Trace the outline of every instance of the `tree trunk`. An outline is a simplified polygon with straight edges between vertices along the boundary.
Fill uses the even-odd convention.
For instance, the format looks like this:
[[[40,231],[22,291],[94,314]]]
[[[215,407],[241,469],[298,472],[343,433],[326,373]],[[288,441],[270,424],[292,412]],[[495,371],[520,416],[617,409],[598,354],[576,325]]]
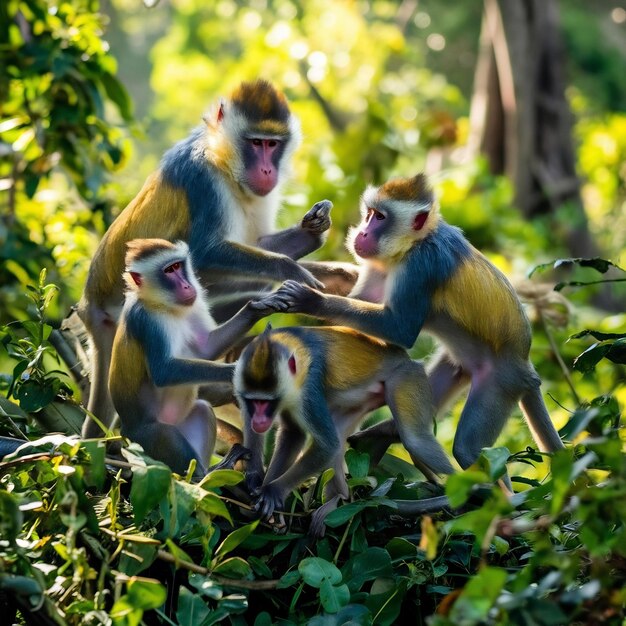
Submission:
[[[492,173],[508,175],[515,185],[515,203],[528,219],[541,214],[554,214],[554,228],[573,257],[593,257],[599,254],[588,228],[588,224],[580,193],[580,182],[576,174],[574,148],[572,142],[572,116],[565,95],[565,55],[559,29],[559,14],[556,0],[484,0],[484,10],[470,119],[471,132],[469,140],[470,154],[483,153],[488,160]],[[610,306],[612,298],[607,290],[598,303]],[[567,208],[557,216],[556,210]]]

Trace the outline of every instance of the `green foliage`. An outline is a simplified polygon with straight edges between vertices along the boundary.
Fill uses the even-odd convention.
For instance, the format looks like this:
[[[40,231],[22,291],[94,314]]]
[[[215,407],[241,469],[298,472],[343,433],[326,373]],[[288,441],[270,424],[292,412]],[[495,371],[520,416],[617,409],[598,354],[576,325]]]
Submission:
[[[601,279],[622,286],[619,268],[602,259],[566,260],[578,273],[564,281],[555,268],[560,294],[538,285],[529,301],[536,321],[532,354],[568,448],[553,457],[548,474],[544,456],[525,446],[529,435],[511,419],[498,447],[485,450],[475,466],[448,479],[445,490],[454,509],[414,518],[399,513],[399,502],[438,495],[398,447],[373,468],[367,454],[350,449],[345,456],[352,499],[328,515],[325,538],[315,541],[306,536],[311,511],[323,503],[323,487],[333,472],[294,493],[274,525],[258,520],[241,487],[240,471],[213,471],[198,485],[176,475],[131,444],[123,460],[107,458],[103,442],[73,439],[85,411],[73,402],[50,343],[53,323],[78,296],[97,237],[111,219],[110,205],[121,207],[135,194],[163,151],[189,131],[209,102],[244,79],[264,75],[285,89],[303,125],[305,138],[288,191],[284,224],[292,224],[315,199],[333,199],[333,229],[320,257],[344,258],[343,237],[357,216],[357,199],[365,186],[396,174],[412,174],[434,157],[445,167],[435,182],[445,216],[507,272],[525,273],[527,266],[560,253],[558,238],[542,221],[526,222],[517,214],[509,181],[490,175],[482,161],[458,164],[455,154],[466,138],[468,97],[454,85],[469,86],[481,7],[433,2],[400,3],[414,12],[404,15],[393,2],[342,3],[329,0],[254,2],[175,0],[148,12],[139,2],[113,0],[110,42],[128,55],[120,72],[134,93],[145,133],[132,166],[107,181],[129,156],[125,129],[133,110],[101,31],[106,21],[96,0],[7,0],[0,7],[0,190],[6,192],[0,217],[0,321],[8,360],[0,384],[11,399],[0,397],[0,433],[20,438],[55,431],[0,461],[0,609],[6,622],[70,624],[306,624],[315,625],[415,623],[437,625],[622,624],[626,605],[626,468],[620,410],[624,403],[624,314],[607,316],[587,308],[589,273],[610,269]],[[579,62],[596,61],[592,87],[584,80],[572,91],[583,191],[593,232],[615,256],[623,247],[626,146],[623,113],[603,114],[600,102],[620,102],[618,57],[608,46],[597,54],[579,3],[563,5],[566,33]],[[493,483],[507,468],[519,492],[509,501]],[[437,424],[437,437],[449,447],[456,423],[452,417]],[[427,42],[430,35],[445,36],[446,56]],[[574,312],[562,294],[573,295],[581,305]],[[60,290],[48,284],[42,266]]]
[[[101,38],[103,20],[95,0],[48,1],[44,0],[8,0],[0,6],[0,124],[0,189],[4,192],[0,219],[0,324],[12,318],[24,316],[18,293],[37,275],[42,266],[48,267],[54,281],[59,283],[58,276],[71,277],[82,263],[82,272],[93,242],[88,230],[94,226],[93,209],[103,210],[110,202],[103,195],[107,173],[122,165],[127,148],[123,129],[106,120],[115,110],[118,114],[116,121],[128,122],[131,118],[131,103],[125,89],[115,77],[116,63],[108,52],[108,44]],[[62,311],[75,300],[63,294]],[[74,237],[68,242],[66,232],[75,226]]]

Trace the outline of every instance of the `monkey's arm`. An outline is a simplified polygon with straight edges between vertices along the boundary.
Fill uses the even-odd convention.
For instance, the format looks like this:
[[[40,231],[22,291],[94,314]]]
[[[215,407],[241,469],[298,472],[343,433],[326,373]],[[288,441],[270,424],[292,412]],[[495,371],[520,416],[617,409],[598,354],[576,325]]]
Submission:
[[[318,288],[324,286],[311,273],[288,256],[229,241],[223,241],[214,245],[208,245],[198,242],[194,246],[190,241],[190,248],[193,252],[193,261],[197,273],[209,284],[215,281],[217,270],[220,274],[250,277],[255,277],[273,280],[294,280]]]
[[[212,382],[231,382],[235,365],[218,363],[207,360],[179,358],[172,356],[170,348],[171,342],[165,329],[155,320],[150,318],[145,311],[140,309],[132,311],[128,318],[128,329],[131,334],[143,346],[148,370],[154,384],[159,387],[187,384],[200,384]]]
[[[334,324],[346,325],[360,331],[408,349],[412,347],[423,325],[429,310],[430,298],[408,298],[397,289],[388,303],[382,304],[372,303],[342,296],[327,295],[293,281],[287,281],[277,290],[290,298],[289,312],[303,313],[323,319]]]
[[[283,506],[284,500],[288,493],[306,479],[325,470],[329,466],[340,449],[341,443],[331,415],[328,410],[323,390],[317,389],[309,389],[303,398],[302,413],[301,417],[311,438],[311,443],[302,456],[281,475],[270,482],[266,481],[263,486],[257,507],[265,518],[270,518],[274,510]]]
[[[330,211],[333,205],[329,200],[322,200],[314,205],[304,216],[300,225],[289,228],[276,233],[259,238],[258,243],[259,247],[265,250],[284,254],[293,259],[298,259],[321,247],[325,240],[325,234],[331,226]]]
[[[247,302],[233,317],[216,328],[209,334],[206,351],[202,354],[203,358],[211,360],[217,358],[230,348],[262,318],[275,312],[287,312],[288,302],[287,297],[275,291],[257,300]]]

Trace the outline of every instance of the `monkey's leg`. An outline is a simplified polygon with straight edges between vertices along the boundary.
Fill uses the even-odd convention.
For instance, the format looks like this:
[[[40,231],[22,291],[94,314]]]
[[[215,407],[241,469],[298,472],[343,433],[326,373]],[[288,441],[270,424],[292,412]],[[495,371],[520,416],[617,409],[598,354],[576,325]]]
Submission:
[[[468,374],[457,364],[452,361],[448,353],[442,350],[437,354],[427,366],[428,379],[431,387],[433,400],[437,413],[440,413],[458,394],[463,388],[469,384],[470,378]]]
[[[541,393],[539,386],[536,386],[523,394],[519,403],[525,417],[533,438],[542,451],[554,451],[564,448],[563,444],[552,422]]]
[[[196,459],[197,463],[194,477],[200,480],[206,473],[205,466],[198,456],[196,451],[175,425],[161,423],[155,419],[138,419],[133,425],[123,427],[123,435],[129,439],[140,444],[148,456],[165,463],[176,473],[184,475],[188,468],[191,459]]]
[[[90,332],[91,339],[93,346],[92,357],[93,361],[91,386],[88,404],[88,411],[94,414],[106,427],[110,427],[116,414],[108,388],[108,382],[113,342],[116,328],[112,320],[103,318],[96,324],[94,332]],[[90,438],[101,437],[105,434],[92,418],[87,417],[83,425],[82,434],[83,438]]]
[[[453,447],[453,455],[461,467],[465,469],[475,462],[480,454],[482,448],[492,446],[501,432],[517,401],[517,395],[510,387],[510,383],[502,379],[503,375],[510,379],[514,377],[503,366],[497,369],[497,365],[493,363],[491,372],[477,380],[475,375],[467,400],[459,421]]]
[[[325,503],[312,513],[308,534],[315,538],[320,538],[324,536],[325,532],[325,520],[328,515],[337,508],[340,500],[347,500],[349,497],[349,489],[344,472],[343,463],[343,450],[335,457],[333,462],[334,474],[333,478],[328,482],[325,488]]]
[[[176,425],[176,427],[189,443],[194,450],[198,459],[201,459],[206,468],[214,449],[216,437],[216,416],[211,406],[205,400],[196,400],[191,410],[182,422]]]
[[[418,361],[410,361],[405,365],[396,369],[385,383],[385,398],[391,410],[398,429],[400,439],[410,455],[414,463],[430,481],[437,482],[437,474],[452,474],[454,470],[445,452],[433,434],[435,410],[430,388],[423,366]]]
[[[341,443],[332,417],[328,409],[322,390],[311,385],[306,391],[302,406],[301,420],[306,426],[311,438],[311,443],[303,454],[293,463],[296,440],[300,451],[305,434],[301,430],[299,435],[292,432],[279,441],[262,488],[261,495],[257,504],[264,518],[269,518],[274,510],[283,506],[286,495],[306,479],[323,471],[330,465],[341,450]]]
[[[452,400],[469,382],[469,376],[457,365],[451,361],[449,356],[445,351],[441,351],[427,367],[428,376],[432,392],[433,400],[437,413],[441,412],[443,407],[447,406]],[[351,446],[368,452],[373,463],[378,463],[389,446],[399,441],[399,435],[394,420],[386,420],[354,434],[348,440]]]

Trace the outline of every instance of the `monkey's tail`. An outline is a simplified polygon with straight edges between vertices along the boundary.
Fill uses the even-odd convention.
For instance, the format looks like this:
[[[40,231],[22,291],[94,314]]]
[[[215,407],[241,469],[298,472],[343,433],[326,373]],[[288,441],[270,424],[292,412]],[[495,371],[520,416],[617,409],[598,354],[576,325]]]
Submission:
[[[539,387],[534,387],[524,393],[520,400],[519,404],[526,419],[534,439],[541,451],[551,452],[564,448],[563,444],[553,424],[542,397],[541,392]]]

